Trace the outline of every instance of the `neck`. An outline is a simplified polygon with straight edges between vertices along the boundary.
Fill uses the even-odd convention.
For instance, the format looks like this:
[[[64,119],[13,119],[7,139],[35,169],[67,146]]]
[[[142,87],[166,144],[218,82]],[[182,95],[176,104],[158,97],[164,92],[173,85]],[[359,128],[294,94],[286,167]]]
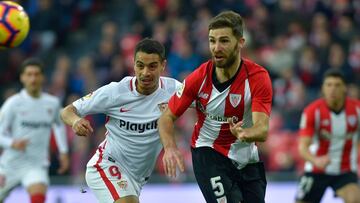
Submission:
[[[27,92],[31,97],[36,98],[40,97],[40,92],[42,91],[38,90],[31,91],[27,89],[26,90]]]
[[[334,102],[328,102],[327,100],[327,104],[330,109],[337,112],[341,110],[342,110],[342,107],[343,109],[345,103],[345,99],[341,99],[343,100],[338,100]]]
[[[241,59],[242,58],[238,57],[233,64],[229,67],[224,68],[220,68],[216,67],[215,74],[216,72],[216,76],[219,82],[222,83],[227,81],[233,77],[237,72],[240,67]]]

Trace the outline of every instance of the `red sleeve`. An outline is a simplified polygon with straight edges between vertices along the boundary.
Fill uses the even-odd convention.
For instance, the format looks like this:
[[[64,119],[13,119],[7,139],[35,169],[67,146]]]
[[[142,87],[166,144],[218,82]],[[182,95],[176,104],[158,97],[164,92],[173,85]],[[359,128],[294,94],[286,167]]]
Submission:
[[[315,131],[315,112],[313,108],[309,108],[308,106],[303,112],[301,118],[299,130],[299,135],[302,136],[306,136],[311,137],[314,135]]]
[[[206,72],[205,67],[201,67],[206,65],[203,64],[200,68],[196,69],[196,70],[186,77],[182,84],[177,90],[175,94],[171,97],[168,104],[168,108],[170,109],[172,113],[179,117],[180,116],[185,112],[185,111],[197,97],[197,94],[203,81],[206,74],[202,73]]]
[[[263,112],[270,116],[271,111],[272,99],[273,94],[272,91],[272,86],[271,81],[269,75],[266,71],[262,71],[255,74],[251,77],[249,82],[250,84],[251,93],[252,97],[252,112]]]

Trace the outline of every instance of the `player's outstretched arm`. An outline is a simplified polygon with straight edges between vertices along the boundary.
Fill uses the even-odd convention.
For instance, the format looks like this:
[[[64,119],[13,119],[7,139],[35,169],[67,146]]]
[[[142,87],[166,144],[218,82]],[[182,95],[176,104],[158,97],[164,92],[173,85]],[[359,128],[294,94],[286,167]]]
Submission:
[[[174,134],[174,123],[177,118],[169,109],[166,109],[166,110],[159,119],[158,122],[160,138],[162,143],[164,147],[164,151],[163,162],[165,172],[167,176],[176,178],[176,168],[178,167],[182,173],[184,170],[184,162],[183,157],[181,153],[177,147]]]
[[[75,107],[71,104],[67,106],[61,111],[61,118],[64,122],[66,124],[72,127],[73,130],[77,135],[82,136],[89,136],[93,131],[89,121],[84,118],[81,118],[81,117],[77,115],[77,111]]]

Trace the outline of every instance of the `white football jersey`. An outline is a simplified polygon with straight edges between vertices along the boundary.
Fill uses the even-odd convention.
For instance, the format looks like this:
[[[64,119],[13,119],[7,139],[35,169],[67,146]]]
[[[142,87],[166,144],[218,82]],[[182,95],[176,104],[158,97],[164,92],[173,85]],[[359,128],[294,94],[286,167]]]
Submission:
[[[78,100],[73,103],[78,113],[82,117],[89,114],[103,113],[107,115],[107,121],[105,125],[107,130],[105,139],[99,147],[103,149],[105,158],[107,156],[124,166],[126,171],[136,180],[141,181],[150,175],[154,167],[157,158],[162,148],[157,127],[157,121],[168,102],[169,98],[173,95],[177,87],[182,84],[175,79],[164,77],[160,77],[158,89],[150,95],[143,95],[137,92],[135,83],[137,77],[126,77],[119,82],[113,82],[100,88],[94,92]]]
[[[66,138],[65,128],[63,123],[60,118],[59,112],[61,107],[59,99],[46,93],[41,93],[39,98],[31,97],[24,89],[6,100],[0,111],[0,146],[4,148],[4,150],[0,158],[0,167],[20,168],[30,166],[38,165],[45,166],[49,165],[49,143],[52,127],[54,130],[56,139],[60,152],[66,153],[68,149]],[[29,142],[24,152],[16,150],[11,147],[13,139],[25,138],[29,140]]]

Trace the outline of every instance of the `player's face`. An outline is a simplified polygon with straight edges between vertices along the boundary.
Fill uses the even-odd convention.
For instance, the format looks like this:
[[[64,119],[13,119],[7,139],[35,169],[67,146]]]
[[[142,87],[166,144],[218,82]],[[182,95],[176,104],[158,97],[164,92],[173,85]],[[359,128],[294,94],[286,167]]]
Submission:
[[[24,71],[21,75],[20,77],[21,81],[28,92],[33,95],[38,93],[39,92],[40,92],[44,79],[44,77],[39,67],[38,66],[30,65],[26,67]]]
[[[231,28],[221,28],[217,29],[213,29],[209,31],[209,45],[212,56],[212,60],[213,60],[217,68],[228,68],[232,66],[239,57],[240,59],[240,50],[243,46],[244,42],[244,39],[242,38],[238,40],[233,34]]]
[[[328,104],[335,104],[339,102],[343,102],[345,98],[346,94],[346,86],[345,84],[340,78],[336,77],[327,77],[324,81],[322,87],[322,92],[324,97]]]
[[[159,78],[165,67],[166,61],[161,61],[160,55],[156,54],[149,54],[142,52],[138,52],[135,56],[135,63],[134,67],[135,73],[137,80],[136,86],[139,93],[146,95],[148,95],[154,92],[158,87]]]

